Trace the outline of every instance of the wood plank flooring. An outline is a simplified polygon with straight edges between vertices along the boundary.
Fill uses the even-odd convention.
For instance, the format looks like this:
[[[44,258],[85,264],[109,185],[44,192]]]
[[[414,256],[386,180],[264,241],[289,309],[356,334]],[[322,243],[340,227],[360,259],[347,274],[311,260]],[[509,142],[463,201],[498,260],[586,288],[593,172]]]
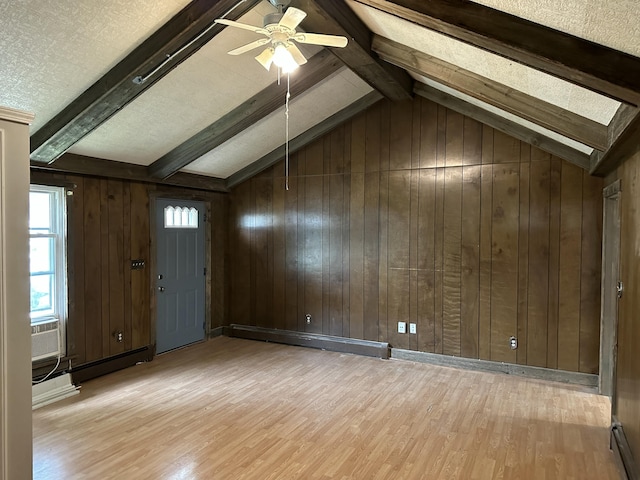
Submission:
[[[585,388],[489,373],[466,371],[396,360],[386,360],[222,337],[159,356],[153,361],[84,383],[80,395],[34,411],[34,479],[523,479],[620,479],[608,446],[609,400]]]

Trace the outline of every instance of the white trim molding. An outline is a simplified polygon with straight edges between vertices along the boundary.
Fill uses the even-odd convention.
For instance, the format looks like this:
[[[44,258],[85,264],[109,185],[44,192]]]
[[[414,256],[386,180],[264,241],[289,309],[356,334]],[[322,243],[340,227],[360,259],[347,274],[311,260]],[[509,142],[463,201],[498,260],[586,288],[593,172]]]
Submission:
[[[0,107],[0,348],[0,480],[27,480],[32,478],[31,362],[31,347],[29,313],[29,256],[27,219],[28,215],[29,171],[29,131],[28,122],[34,119],[32,115]]]

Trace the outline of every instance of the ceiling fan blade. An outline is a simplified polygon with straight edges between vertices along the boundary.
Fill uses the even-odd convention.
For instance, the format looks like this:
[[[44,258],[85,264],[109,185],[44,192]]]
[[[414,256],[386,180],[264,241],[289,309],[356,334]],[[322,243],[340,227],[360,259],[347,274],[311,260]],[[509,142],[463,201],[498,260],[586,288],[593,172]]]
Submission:
[[[272,62],[273,64],[274,52],[274,48],[266,48],[262,53],[255,57],[256,60],[269,72]]]
[[[252,31],[256,33],[262,34],[269,35],[269,32],[263,28],[225,19],[216,19],[215,22],[216,23],[228,26],[230,26],[247,30]]]
[[[304,33],[299,33],[292,37],[296,41],[301,43],[341,48],[346,46],[348,42],[347,38],[343,36],[328,35],[324,34]]]
[[[303,64],[307,63],[307,59],[305,57],[296,45],[292,43],[289,43],[288,47],[287,45],[287,50],[291,53],[293,58],[298,65],[299,66],[303,65]]]
[[[228,52],[228,54],[233,55],[239,55],[249,51],[266,44],[272,41],[268,38],[263,38],[265,39],[260,39],[246,45],[239,47]]]
[[[307,15],[304,11],[301,10],[294,7],[289,7],[284,14],[278,25],[284,27],[294,30],[302,21]]]

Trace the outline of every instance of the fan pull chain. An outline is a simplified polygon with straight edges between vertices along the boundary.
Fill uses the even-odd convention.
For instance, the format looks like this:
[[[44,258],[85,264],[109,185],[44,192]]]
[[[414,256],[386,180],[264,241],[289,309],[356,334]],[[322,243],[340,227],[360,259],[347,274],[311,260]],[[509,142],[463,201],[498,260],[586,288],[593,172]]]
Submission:
[[[287,71],[287,91],[285,105],[286,130],[285,155],[285,190],[288,191],[289,189],[289,110],[290,88],[290,75]]]

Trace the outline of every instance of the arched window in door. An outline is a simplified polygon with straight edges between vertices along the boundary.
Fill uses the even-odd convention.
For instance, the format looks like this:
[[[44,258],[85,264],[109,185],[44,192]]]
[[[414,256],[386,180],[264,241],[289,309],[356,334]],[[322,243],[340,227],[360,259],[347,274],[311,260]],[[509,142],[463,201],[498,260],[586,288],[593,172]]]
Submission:
[[[193,207],[167,206],[164,210],[164,228],[198,228],[198,210]]]

